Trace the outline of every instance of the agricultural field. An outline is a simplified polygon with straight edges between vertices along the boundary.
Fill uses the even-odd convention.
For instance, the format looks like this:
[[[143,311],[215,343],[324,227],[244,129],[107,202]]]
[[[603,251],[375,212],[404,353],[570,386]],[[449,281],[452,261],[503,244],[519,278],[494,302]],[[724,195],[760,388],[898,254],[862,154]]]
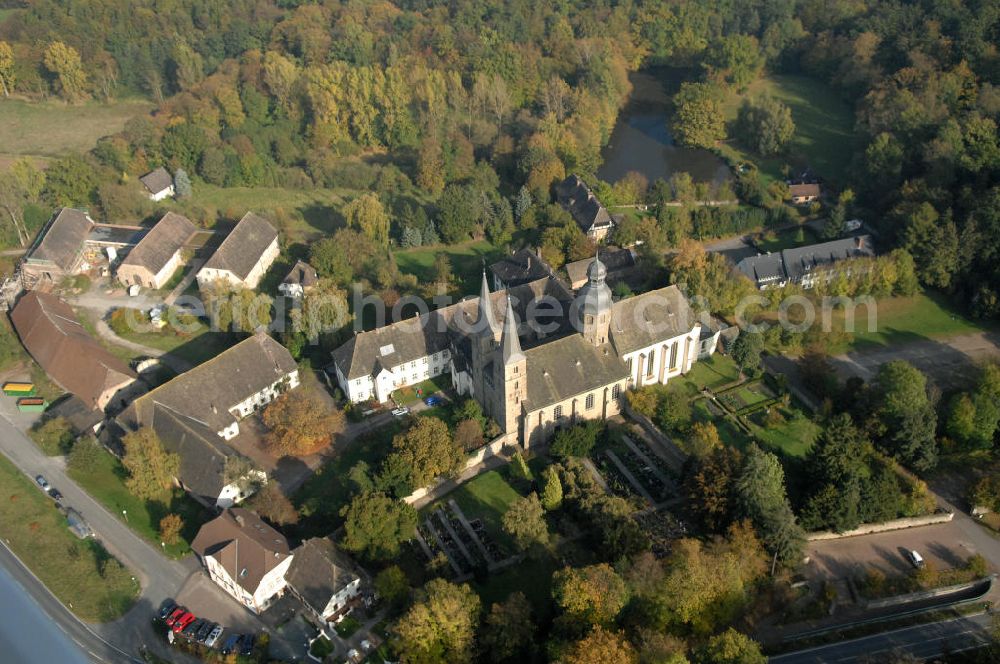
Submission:
[[[152,103],[142,100],[128,99],[107,103],[92,101],[77,105],[69,105],[59,101],[31,102],[14,99],[0,100],[0,167],[19,157],[30,157],[42,161],[71,153],[81,153],[92,149],[99,138],[116,133],[124,128],[127,121],[135,116],[147,114],[153,107]]]

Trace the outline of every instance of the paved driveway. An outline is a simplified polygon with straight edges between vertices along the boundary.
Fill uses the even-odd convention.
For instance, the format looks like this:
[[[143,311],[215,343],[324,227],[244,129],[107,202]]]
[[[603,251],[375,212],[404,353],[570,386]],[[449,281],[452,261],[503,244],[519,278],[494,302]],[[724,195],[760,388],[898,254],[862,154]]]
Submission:
[[[958,336],[940,340],[920,340],[883,348],[857,351],[833,357],[831,362],[843,377],[855,375],[867,380],[871,379],[880,366],[888,361],[902,359],[911,363],[930,377],[942,388],[962,387],[967,385],[976,364],[988,359],[1000,357],[1000,334],[985,332]]]
[[[969,557],[977,553],[985,555],[966,534],[958,521],[947,523],[862,536],[815,542],[806,547],[811,561],[807,568],[807,575],[818,580],[847,577],[859,569],[877,568],[888,576],[906,574],[913,568],[904,557],[905,550],[914,549],[939,569],[947,569],[962,565]]]

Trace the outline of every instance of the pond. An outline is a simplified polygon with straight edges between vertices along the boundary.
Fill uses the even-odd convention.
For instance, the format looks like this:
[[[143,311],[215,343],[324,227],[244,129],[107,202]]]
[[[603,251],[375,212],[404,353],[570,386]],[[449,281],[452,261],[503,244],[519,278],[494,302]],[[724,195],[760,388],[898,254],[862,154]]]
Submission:
[[[658,67],[632,73],[630,77],[633,87],[632,94],[619,115],[608,144],[602,151],[603,163],[597,173],[599,178],[612,184],[631,171],[638,171],[652,183],[658,178],[667,179],[675,172],[688,172],[696,182],[721,182],[730,178],[730,171],[721,159],[707,150],[683,147],[675,144],[668,128],[668,120],[671,112],[670,93],[676,89],[684,78],[692,79],[690,72],[673,68]]]

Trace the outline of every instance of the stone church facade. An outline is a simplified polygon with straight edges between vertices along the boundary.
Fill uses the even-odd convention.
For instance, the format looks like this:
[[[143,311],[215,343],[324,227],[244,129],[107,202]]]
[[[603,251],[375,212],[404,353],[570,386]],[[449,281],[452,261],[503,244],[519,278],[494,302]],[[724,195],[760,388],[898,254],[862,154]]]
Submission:
[[[457,393],[475,398],[502,431],[527,447],[545,442],[557,428],[587,419],[605,419],[619,413],[625,389],[665,382],[688,371],[704,346],[702,326],[675,285],[615,302],[606,283],[607,270],[597,257],[588,268],[587,283],[575,293],[551,276],[491,294],[485,272],[479,296],[356,336],[333,352],[333,371],[345,395],[354,403],[372,400],[387,402],[392,391],[447,372]]]

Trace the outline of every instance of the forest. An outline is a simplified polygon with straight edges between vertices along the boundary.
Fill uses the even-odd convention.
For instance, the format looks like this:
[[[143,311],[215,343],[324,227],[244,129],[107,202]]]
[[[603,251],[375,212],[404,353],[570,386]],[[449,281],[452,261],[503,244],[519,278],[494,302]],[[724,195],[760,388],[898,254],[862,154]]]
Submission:
[[[922,284],[951,293],[976,316],[991,319],[1000,313],[1000,275],[994,255],[1000,245],[999,188],[997,6],[989,2],[722,2],[710,7],[691,2],[449,2],[204,2],[39,1],[24,5],[8,1],[0,28],[0,77],[4,92],[29,98],[60,97],[69,102],[141,95],[159,103],[151,117],[133,119],[121,134],[104,139],[88,154],[52,162],[45,176],[30,172],[5,175],[7,209],[26,203],[87,205],[109,219],[141,215],[123,183],[162,163],[216,187],[340,188],[375,191],[392,227],[380,240],[409,246],[486,236],[494,245],[539,244],[555,265],[587,255],[592,248],[565,215],[549,206],[552,184],[569,172],[584,174],[598,190],[639,202],[679,197],[675,183],[600,183],[593,177],[617,115],[629,92],[628,72],[652,65],[683,67],[692,74],[676,96],[673,129],[679,140],[717,150],[733,143],[762,158],[781,153],[793,128],[780,101],[748,100],[735,122],[724,122],[723,101],[769,73],[802,73],[830,84],[855,110],[854,160],[839,192],[830,192],[831,217],[862,216],[878,228],[885,246],[910,252]],[[670,244],[705,227],[683,209],[665,211],[655,223],[625,224],[622,237]],[[731,184],[745,204],[767,208],[767,219],[786,219],[780,182],[767,187],[752,168]],[[190,216],[208,224],[239,212],[191,202]],[[726,218],[712,223],[720,228],[740,227]],[[356,277],[369,278],[380,270],[371,267]]]

